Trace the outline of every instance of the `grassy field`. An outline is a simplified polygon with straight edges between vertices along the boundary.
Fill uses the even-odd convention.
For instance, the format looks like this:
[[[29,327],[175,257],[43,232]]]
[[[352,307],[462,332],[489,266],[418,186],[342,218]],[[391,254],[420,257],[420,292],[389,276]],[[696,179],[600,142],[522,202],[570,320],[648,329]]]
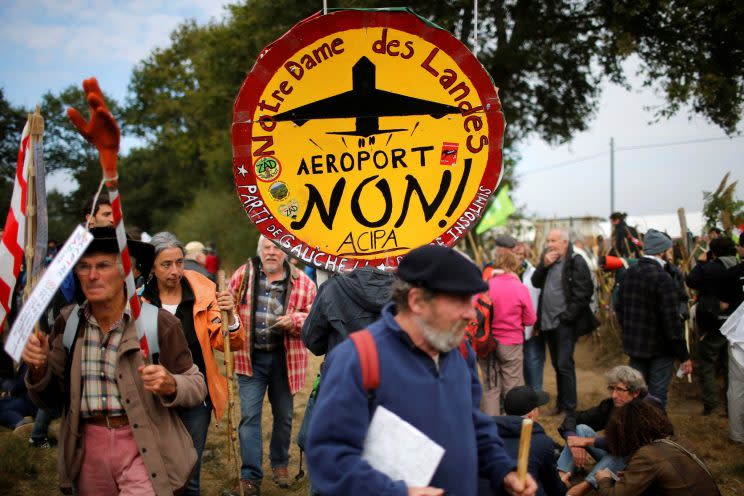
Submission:
[[[696,453],[707,463],[715,477],[724,496],[736,496],[744,494],[744,448],[729,441],[727,435],[727,419],[719,415],[701,416],[702,407],[697,398],[697,386],[675,378],[671,387],[669,412],[681,442]],[[21,439],[7,431],[0,433],[0,495],[31,496],[56,493],[56,449],[42,450],[30,448],[26,439]],[[576,354],[577,376],[579,387],[579,409],[591,406],[606,396],[602,371],[621,362],[621,357],[607,358],[607,353],[598,353],[589,339],[579,344]],[[211,426],[207,443],[208,454],[202,468],[202,493],[207,496],[218,496],[225,489],[232,487],[237,476],[232,464],[228,464],[225,425]],[[311,357],[307,389],[295,397],[293,427],[293,440],[301,422],[307,397],[307,391],[321,361],[318,357]],[[280,489],[267,477],[262,484],[262,495],[269,496],[307,494],[307,477],[293,483],[289,489]],[[562,418],[544,415],[539,421],[550,435],[558,439],[557,428]],[[265,402],[263,424],[264,453],[266,458],[271,426],[270,406]],[[299,451],[293,441],[290,452],[290,474],[293,478],[298,472]],[[555,396],[555,380],[550,365],[546,363],[545,389]],[[264,464],[264,473],[271,474],[267,459]],[[544,411],[549,411],[553,405],[549,404]],[[56,430],[56,421],[51,427]]]

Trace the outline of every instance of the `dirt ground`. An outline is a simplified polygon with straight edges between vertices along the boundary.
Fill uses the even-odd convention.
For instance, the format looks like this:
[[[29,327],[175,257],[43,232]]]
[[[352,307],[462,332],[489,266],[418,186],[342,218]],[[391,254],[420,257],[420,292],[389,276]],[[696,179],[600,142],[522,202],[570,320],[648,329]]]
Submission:
[[[727,419],[717,413],[706,417],[700,415],[702,407],[697,398],[697,385],[675,378],[671,387],[668,411],[681,441],[705,461],[714,475],[724,496],[736,496],[744,494],[744,448],[729,441],[727,434]],[[25,440],[5,431],[0,433],[0,494],[23,496],[57,494],[56,449],[42,450],[30,448]],[[592,338],[584,338],[578,345],[575,357],[579,390],[579,409],[591,406],[606,396],[603,371],[622,362],[623,357],[612,357],[598,349]],[[207,496],[216,496],[233,485],[238,475],[234,465],[227,462],[227,445],[224,421],[220,426],[211,425],[207,443],[207,454],[202,469],[202,493]],[[310,385],[321,362],[321,358],[311,357],[308,375],[308,386],[295,397],[290,469],[290,476],[294,477],[298,471],[299,453],[294,438],[301,422]],[[289,489],[281,490],[267,476],[262,486],[262,494],[266,496],[290,495],[295,496],[307,494],[307,477],[294,481]],[[558,439],[557,427],[562,419],[544,414],[539,421],[550,435]],[[266,457],[271,427],[270,407],[265,402],[263,425],[264,452]],[[552,369],[548,362],[545,375],[545,390],[555,395],[555,381]],[[265,473],[271,474],[267,459],[264,464]],[[552,401],[544,410],[548,413],[554,405]],[[51,427],[56,433],[56,421]],[[308,470],[303,460],[303,469]]]

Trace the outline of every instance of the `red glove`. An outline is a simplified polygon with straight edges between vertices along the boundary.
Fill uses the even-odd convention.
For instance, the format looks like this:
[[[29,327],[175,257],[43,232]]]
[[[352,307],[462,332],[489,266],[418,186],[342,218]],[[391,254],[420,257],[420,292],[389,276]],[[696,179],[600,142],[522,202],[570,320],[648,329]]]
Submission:
[[[104,177],[115,181],[117,177],[117,156],[120,139],[120,130],[114,117],[106,106],[102,92],[95,78],[90,78],[83,81],[83,86],[89,106],[90,120],[85,121],[80,112],[73,108],[67,108],[67,115],[80,134],[97,148],[99,152],[99,159],[104,171]]]

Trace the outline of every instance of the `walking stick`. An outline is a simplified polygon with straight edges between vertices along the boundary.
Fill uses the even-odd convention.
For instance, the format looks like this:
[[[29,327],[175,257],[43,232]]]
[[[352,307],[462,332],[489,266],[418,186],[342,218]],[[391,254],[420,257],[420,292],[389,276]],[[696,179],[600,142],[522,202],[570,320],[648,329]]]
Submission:
[[[136,291],[123,220],[121,201],[118,190],[117,156],[120,139],[120,130],[114,117],[106,106],[102,92],[95,78],[90,78],[83,81],[83,87],[89,107],[90,121],[85,121],[80,112],[73,108],[67,109],[67,115],[80,134],[98,149],[100,162],[103,170],[103,182],[107,187],[113,213],[114,225],[119,252],[125,275],[125,281],[130,307],[140,341],[140,348],[146,364],[150,364],[151,360],[145,331],[140,317],[140,304]]]
[[[235,399],[234,393],[233,370],[233,363],[228,326],[228,316],[227,311],[221,310],[221,321],[223,338],[224,354],[224,358],[227,380],[227,397],[228,401],[226,414],[227,418],[228,458],[228,463],[234,463],[236,472],[238,473],[238,487],[240,496],[243,496],[243,489],[240,480],[240,467],[238,463],[239,459],[237,449],[236,431],[233,419]],[[217,275],[218,283],[218,290],[221,292],[225,290],[225,274],[224,270],[219,270]]]
[[[533,423],[533,421],[529,419],[523,419],[522,424],[519,447],[518,454],[518,461],[517,472],[518,480],[525,484],[527,471]]]

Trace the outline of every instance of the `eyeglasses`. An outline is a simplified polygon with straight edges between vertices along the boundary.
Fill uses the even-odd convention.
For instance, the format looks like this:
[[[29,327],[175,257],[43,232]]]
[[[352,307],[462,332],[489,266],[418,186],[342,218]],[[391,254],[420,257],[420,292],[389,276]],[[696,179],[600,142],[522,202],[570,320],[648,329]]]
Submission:
[[[82,276],[86,276],[90,274],[91,270],[95,268],[97,273],[104,273],[113,270],[117,265],[108,261],[103,261],[95,264],[94,265],[86,263],[79,263],[76,267],[76,271],[78,275]]]
[[[630,391],[628,388],[624,388],[619,386],[608,386],[607,389],[609,393],[615,392],[626,393]]]

